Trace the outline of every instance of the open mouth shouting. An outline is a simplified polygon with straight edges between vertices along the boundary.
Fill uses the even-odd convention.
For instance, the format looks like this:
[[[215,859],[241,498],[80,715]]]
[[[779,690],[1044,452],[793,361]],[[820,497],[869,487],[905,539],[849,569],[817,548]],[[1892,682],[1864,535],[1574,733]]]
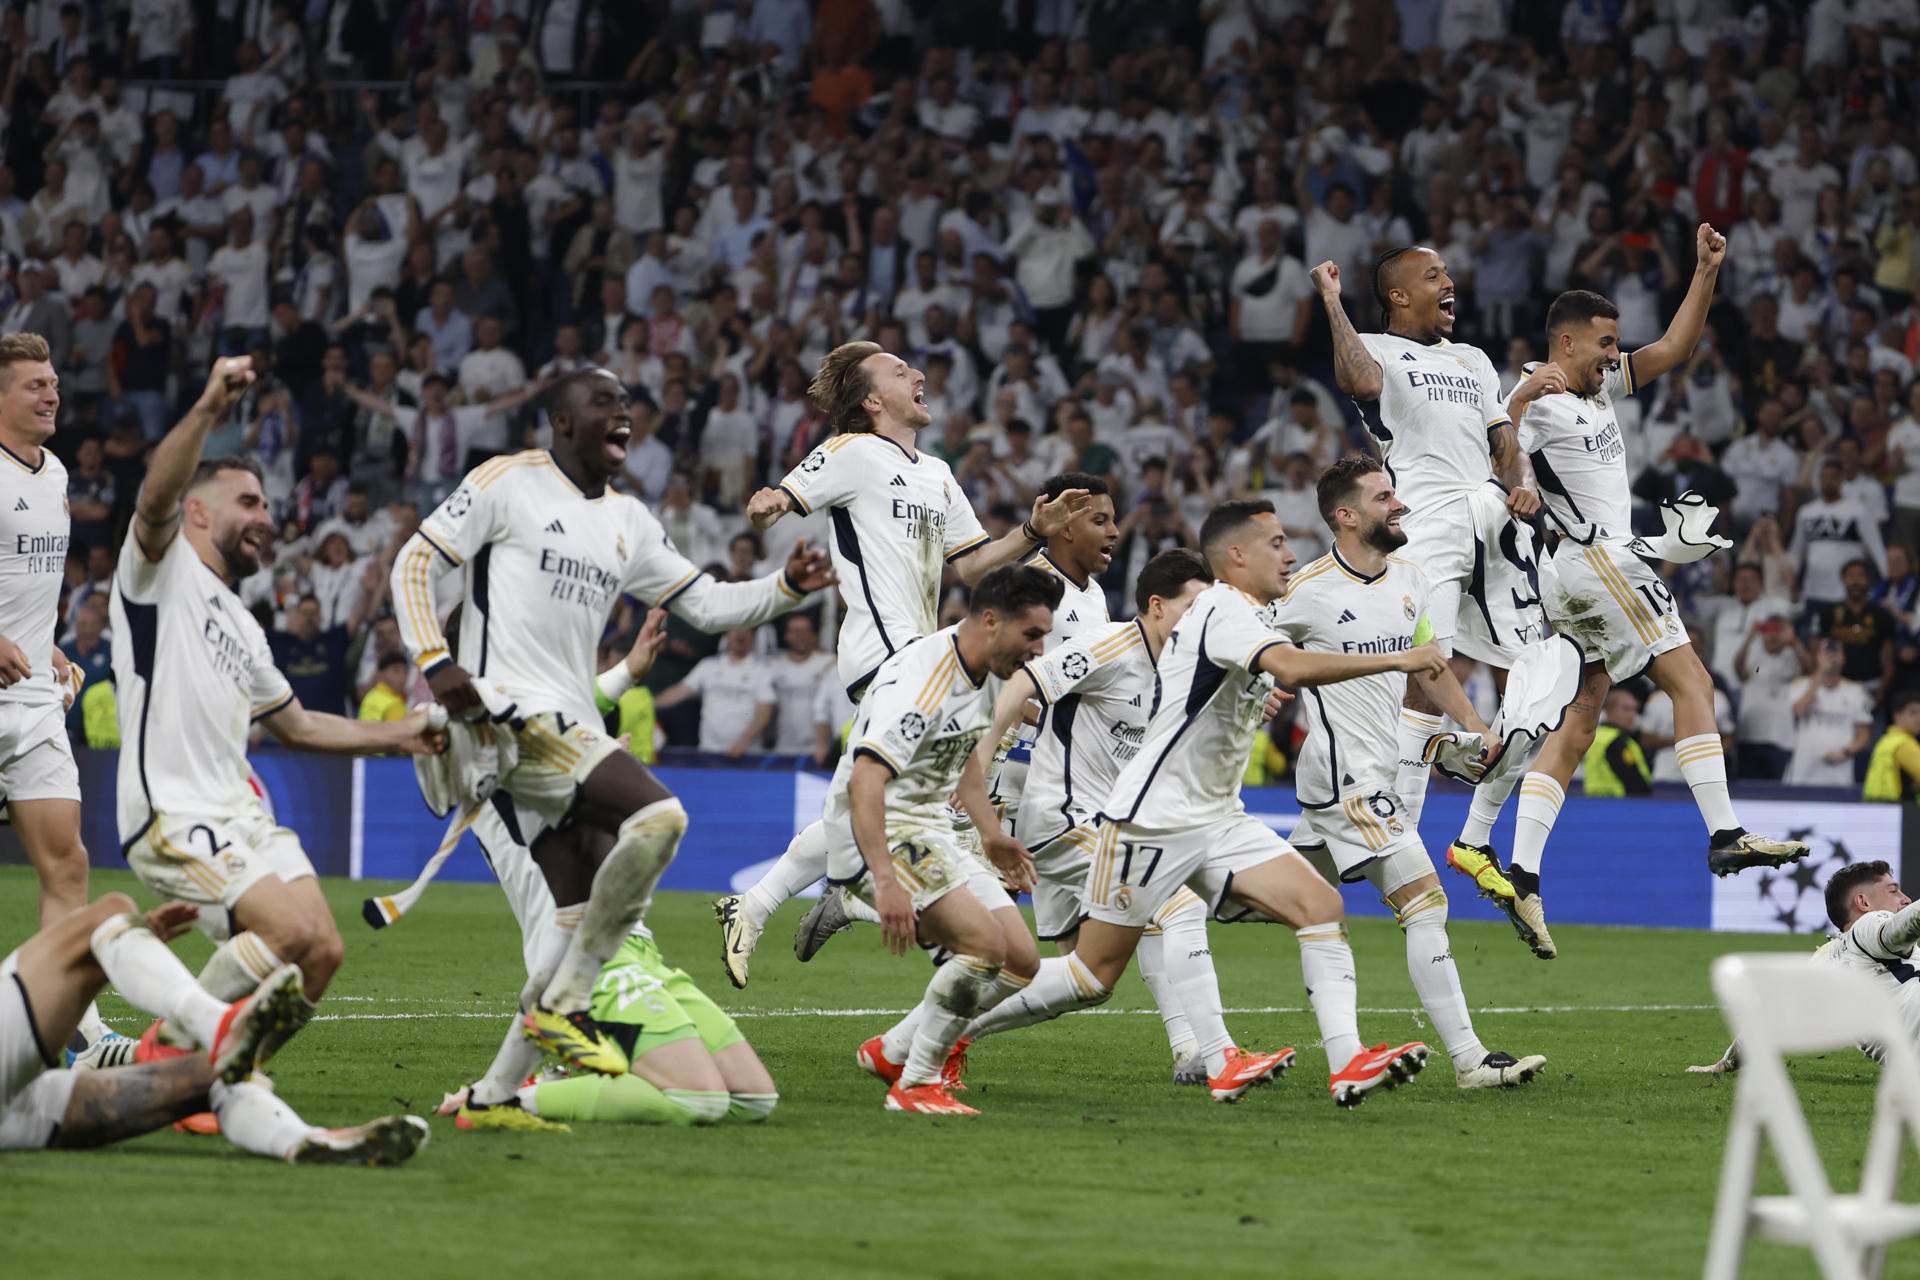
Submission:
[[[613,469],[623,468],[628,452],[628,446],[632,430],[631,417],[622,416],[610,420],[603,439],[603,445],[608,462]]]
[[[1446,325],[1451,327],[1455,319],[1456,311],[1456,298],[1453,290],[1449,289],[1441,293],[1438,304],[1438,310]]]

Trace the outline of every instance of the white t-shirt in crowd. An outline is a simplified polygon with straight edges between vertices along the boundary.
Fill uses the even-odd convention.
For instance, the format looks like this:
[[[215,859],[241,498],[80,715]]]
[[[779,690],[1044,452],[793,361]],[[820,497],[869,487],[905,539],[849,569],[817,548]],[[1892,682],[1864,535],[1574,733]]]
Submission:
[[[701,696],[698,746],[702,751],[723,752],[731,748],[749,728],[760,706],[775,701],[770,672],[764,660],[754,656],[738,659],[722,654],[702,659],[687,676],[684,683]]]

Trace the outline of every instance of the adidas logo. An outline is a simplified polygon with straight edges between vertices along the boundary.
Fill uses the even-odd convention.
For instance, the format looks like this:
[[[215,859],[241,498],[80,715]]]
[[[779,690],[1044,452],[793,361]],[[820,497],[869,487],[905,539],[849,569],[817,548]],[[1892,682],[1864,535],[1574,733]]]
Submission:
[[[564,534],[565,531],[560,520],[557,518],[545,526],[545,531],[555,533]]]
[[[1349,610],[1343,610],[1337,621],[1338,624],[1348,623],[1356,620],[1356,616]]]
[[[896,474],[890,482],[890,487],[906,487],[904,479],[900,475]]]
[[[1416,361],[1416,356],[1410,352],[1403,352],[1401,359],[1404,361]]]
[[[941,728],[940,732],[943,734],[961,733],[963,727],[957,715],[950,718]]]
[[[1143,706],[1142,698],[1140,694],[1135,694],[1129,701],[1129,705],[1138,708]]]
[[[18,499],[14,509],[16,512],[29,510],[29,505],[23,497]]]
[[[1070,611],[1065,620],[1071,622],[1078,621],[1077,616],[1077,612]]]
[[[1348,786],[1355,785],[1353,777],[1349,774],[1343,774],[1342,783],[1343,786]]]
[[[1575,418],[1576,425],[1584,426],[1588,424],[1584,418],[1576,414],[1576,420]]]

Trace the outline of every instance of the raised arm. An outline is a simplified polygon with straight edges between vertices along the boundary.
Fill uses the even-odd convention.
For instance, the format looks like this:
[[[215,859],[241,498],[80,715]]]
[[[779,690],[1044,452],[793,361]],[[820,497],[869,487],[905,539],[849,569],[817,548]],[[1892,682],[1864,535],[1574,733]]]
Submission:
[[[1327,313],[1332,333],[1336,383],[1340,390],[1356,400],[1370,401],[1379,399],[1383,386],[1383,374],[1380,365],[1361,341],[1341,303],[1341,279],[1338,265],[1328,260],[1314,268],[1310,275]]]
[[[1323,685],[1389,672],[1436,675],[1447,668],[1447,659],[1436,646],[1429,643],[1404,652],[1392,654],[1341,654],[1303,650],[1285,642],[1276,642],[1262,651],[1256,665],[1286,688],[1293,689]]]
[[[1631,370],[1634,387],[1649,382],[1690,359],[1702,335],[1716,285],[1718,273],[1726,255],[1726,240],[1708,224],[1702,222],[1696,230],[1696,268],[1686,296],[1660,340],[1631,352]]]
[[[230,357],[216,360],[206,385],[196,403],[154,449],[136,503],[131,530],[143,554],[151,561],[158,561],[179,531],[182,498],[201,459],[208,433],[256,377],[250,357]]]
[[[699,572],[683,587],[654,602],[701,630],[713,633],[764,623],[801,605],[809,594],[835,582],[825,553],[812,549],[804,538],[797,541],[786,565],[780,572],[742,583],[720,583]]]
[[[1038,551],[1048,540],[1063,531],[1069,522],[1092,504],[1092,495],[1081,489],[1064,490],[1057,499],[1035,498],[1029,519],[1020,527],[994,540],[956,557],[952,561],[963,582],[970,586],[976,584],[993,569],[1022,560]]]

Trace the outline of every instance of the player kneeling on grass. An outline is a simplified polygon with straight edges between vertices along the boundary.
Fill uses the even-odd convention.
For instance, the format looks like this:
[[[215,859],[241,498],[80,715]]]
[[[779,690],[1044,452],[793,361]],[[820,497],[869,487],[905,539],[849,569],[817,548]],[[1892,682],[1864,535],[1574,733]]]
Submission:
[[[888,947],[901,955],[918,942],[944,947],[953,954],[936,972],[914,1014],[915,1030],[903,1069],[891,1083],[884,1105],[890,1110],[951,1115],[978,1114],[955,1100],[942,1082],[943,1069],[969,1020],[1026,986],[1028,979],[1006,971],[1007,943],[992,912],[968,886],[973,864],[958,847],[946,801],[957,793],[969,814],[988,813],[984,774],[972,753],[988,730],[1003,682],[1041,652],[1063,590],[1059,579],[1035,569],[1009,566],[990,571],[975,587],[966,619],[900,650],[882,664],[862,703],[849,745],[831,783],[824,816],[830,851],[829,877],[874,906]],[[1024,849],[1000,832],[982,833],[983,851],[1015,892],[1033,886],[1033,867]]]
[[[291,963],[274,969],[245,999],[230,1005],[210,995],[164,944],[193,924],[199,913],[194,905],[173,901],[142,916],[126,895],[111,893],[53,923],[0,963],[0,1150],[94,1147],[145,1134],[211,1107],[226,1139],[247,1152],[296,1163],[401,1164],[427,1142],[429,1126],[417,1116],[391,1116],[351,1129],[321,1130],[300,1119],[255,1072],[307,1021],[301,970]],[[135,1007],[168,1020],[202,1050],[140,1065],[85,1071],[54,1070],[58,1050],[75,1029],[84,1011],[109,981]]]
[[[1409,676],[1394,671],[1308,690],[1308,737],[1296,775],[1296,792],[1304,814],[1289,840],[1333,884],[1366,880],[1381,893],[1404,931],[1408,974],[1453,1063],[1460,1088],[1524,1085],[1545,1065],[1545,1058],[1488,1051],[1473,1029],[1447,933],[1447,899],[1433,862],[1395,789],[1399,754],[1395,723]],[[1428,579],[1417,565],[1395,554],[1408,541],[1400,523],[1406,509],[1380,462],[1351,454],[1324,473],[1318,483],[1319,510],[1335,537],[1330,553],[1297,572],[1268,617],[1274,628],[1304,649],[1318,652],[1411,650],[1427,628]],[[1449,666],[1414,676],[1425,697],[1463,727],[1468,771],[1477,776],[1500,750],[1483,742],[1488,731]]]

